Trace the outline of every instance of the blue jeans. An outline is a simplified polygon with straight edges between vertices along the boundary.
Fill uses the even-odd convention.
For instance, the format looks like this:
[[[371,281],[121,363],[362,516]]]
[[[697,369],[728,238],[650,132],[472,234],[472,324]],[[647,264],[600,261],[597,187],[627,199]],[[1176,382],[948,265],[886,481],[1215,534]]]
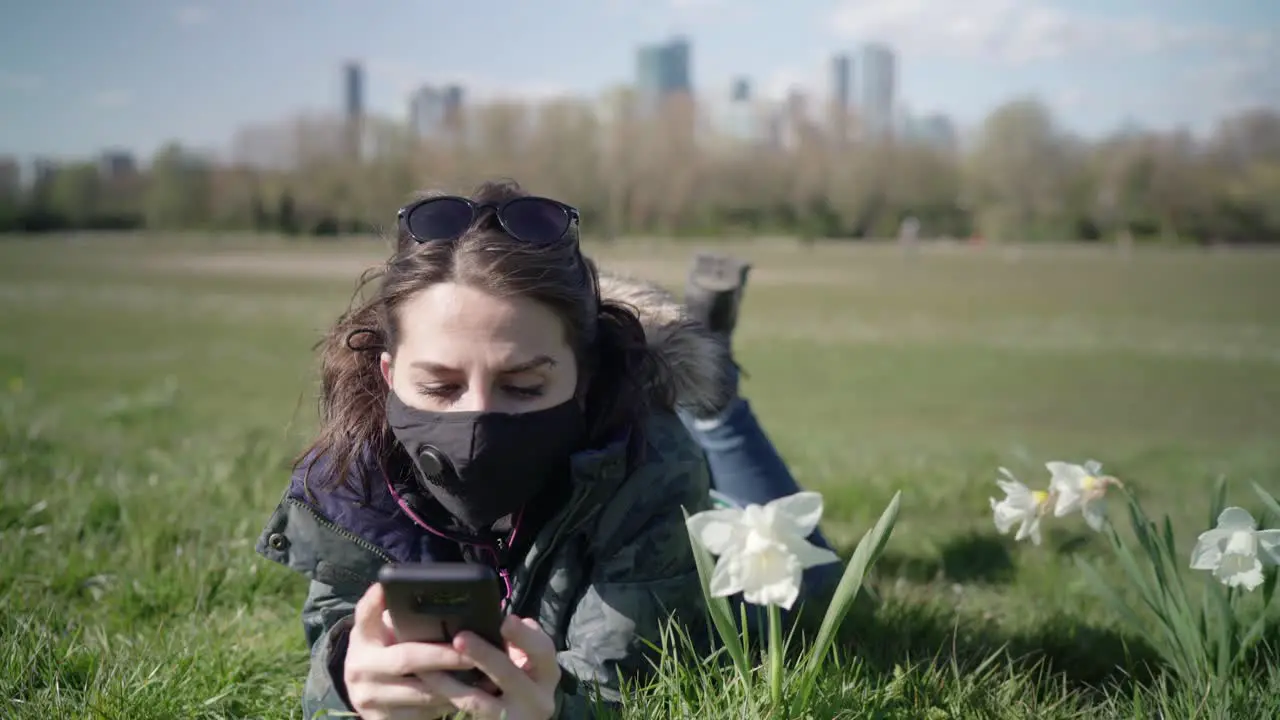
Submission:
[[[681,413],[681,418],[691,434],[703,448],[710,470],[712,489],[739,504],[765,504],[772,500],[799,492],[800,488],[747,402],[735,393],[734,399],[720,415],[714,418],[696,419],[686,413]],[[813,567],[805,571],[801,589],[833,588],[843,573],[842,563],[832,563]],[[833,549],[820,530],[815,530],[808,540],[824,548]],[[733,382],[736,389],[738,375],[736,367],[733,371]]]

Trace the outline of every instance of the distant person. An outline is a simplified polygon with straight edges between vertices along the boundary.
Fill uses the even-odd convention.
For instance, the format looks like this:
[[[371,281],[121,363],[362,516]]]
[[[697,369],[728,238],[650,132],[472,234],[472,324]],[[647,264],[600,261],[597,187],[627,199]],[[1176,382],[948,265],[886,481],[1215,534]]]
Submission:
[[[908,216],[902,220],[899,230],[898,237],[899,244],[903,251],[908,253],[914,251],[917,245],[920,226],[918,219],[913,216]]]
[[[301,615],[312,657],[301,706],[307,719],[322,710],[355,712],[365,719],[442,717],[462,709],[482,718],[582,718],[596,703],[619,700],[618,675],[638,678],[650,669],[645,643],[661,643],[660,629],[673,612],[695,637],[705,638],[705,608],[683,516],[719,504],[761,503],[799,490],[738,390],[730,343],[749,266],[729,258],[701,255],[692,267],[685,308],[654,285],[602,274],[580,251],[577,210],[554,200],[526,196],[514,183],[487,183],[470,198],[432,195],[400,210],[397,247],[383,269],[375,294],[343,314],[321,345],[321,427],[258,542],[257,551],[311,579]],[[376,573],[384,563],[433,561],[487,563],[506,581],[506,648],[495,648],[474,637],[448,644],[394,643]],[[476,663],[501,692],[466,685],[442,671]],[[806,582],[828,587],[839,566],[813,567]],[[422,466],[433,453],[454,467],[452,472]]]

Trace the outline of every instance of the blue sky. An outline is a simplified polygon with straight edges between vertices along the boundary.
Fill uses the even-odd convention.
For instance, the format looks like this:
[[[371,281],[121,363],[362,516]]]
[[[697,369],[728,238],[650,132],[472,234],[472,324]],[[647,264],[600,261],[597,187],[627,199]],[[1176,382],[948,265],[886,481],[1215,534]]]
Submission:
[[[11,0],[0,23],[0,153],[69,157],[121,146],[146,155],[171,138],[207,149],[224,149],[239,125],[285,121],[301,112],[335,111],[340,102],[340,64],[349,57],[366,63],[367,103],[373,111],[403,117],[409,91],[419,83],[461,81],[478,95],[592,93],[633,78],[635,46],[681,32],[693,39],[693,81],[699,94],[723,96],[733,75],[749,75],[761,92],[778,96],[793,85],[824,93],[828,58],[865,40],[887,41],[899,52],[899,96],[913,111],[950,113],[962,126],[972,126],[1001,101],[1032,93],[1049,102],[1065,125],[1084,134],[1099,134],[1131,122],[1154,127],[1188,125],[1203,131],[1220,115],[1250,105],[1280,103],[1280,4],[1271,0],[798,0],[206,0],[195,2],[148,0]]]

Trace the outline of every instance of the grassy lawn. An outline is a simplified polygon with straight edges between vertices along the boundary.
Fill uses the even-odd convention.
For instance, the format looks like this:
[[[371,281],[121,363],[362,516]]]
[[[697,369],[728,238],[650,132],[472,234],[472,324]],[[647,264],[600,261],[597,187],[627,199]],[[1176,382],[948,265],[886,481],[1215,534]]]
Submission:
[[[1247,481],[1280,491],[1280,253],[1143,250],[1128,258],[1093,249],[928,249],[909,259],[886,247],[817,247],[759,243],[732,248],[756,262],[737,344],[747,395],[802,483],[826,495],[825,530],[849,549],[898,489],[903,492],[902,516],[874,579],[885,605],[847,628],[848,668],[827,677],[813,717],[1272,717],[1278,677],[1243,680],[1233,697],[1213,697],[1146,677],[1146,650],[1088,590],[1074,560],[1083,554],[1113,571],[1105,542],[1076,517],[1047,523],[1043,546],[1018,545],[994,532],[988,502],[1001,464],[1036,486],[1047,482],[1043,461],[1098,459],[1137,493],[1150,513],[1171,515],[1186,553],[1208,522],[1209,486],[1221,474],[1231,483],[1228,501],[1258,511]],[[288,465],[314,423],[312,343],[347,302],[360,269],[380,259],[381,246],[368,241],[326,244],[139,238],[0,242],[0,717],[295,718],[307,658],[297,614],[305,581],[255,556],[251,546],[287,481]],[[592,249],[604,266],[627,269],[679,288],[693,245],[640,242]],[[644,693],[630,713],[637,718],[691,712],[737,718],[740,706],[693,685]]]

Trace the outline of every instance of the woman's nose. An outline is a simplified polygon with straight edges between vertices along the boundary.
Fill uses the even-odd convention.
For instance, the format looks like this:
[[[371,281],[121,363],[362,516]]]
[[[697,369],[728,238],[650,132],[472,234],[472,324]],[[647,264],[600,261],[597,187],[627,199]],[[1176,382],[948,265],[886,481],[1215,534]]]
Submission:
[[[497,396],[489,387],[473,385],[455,405],[455,410],[466,412],[491,412],[501,410],[497,406]]]

